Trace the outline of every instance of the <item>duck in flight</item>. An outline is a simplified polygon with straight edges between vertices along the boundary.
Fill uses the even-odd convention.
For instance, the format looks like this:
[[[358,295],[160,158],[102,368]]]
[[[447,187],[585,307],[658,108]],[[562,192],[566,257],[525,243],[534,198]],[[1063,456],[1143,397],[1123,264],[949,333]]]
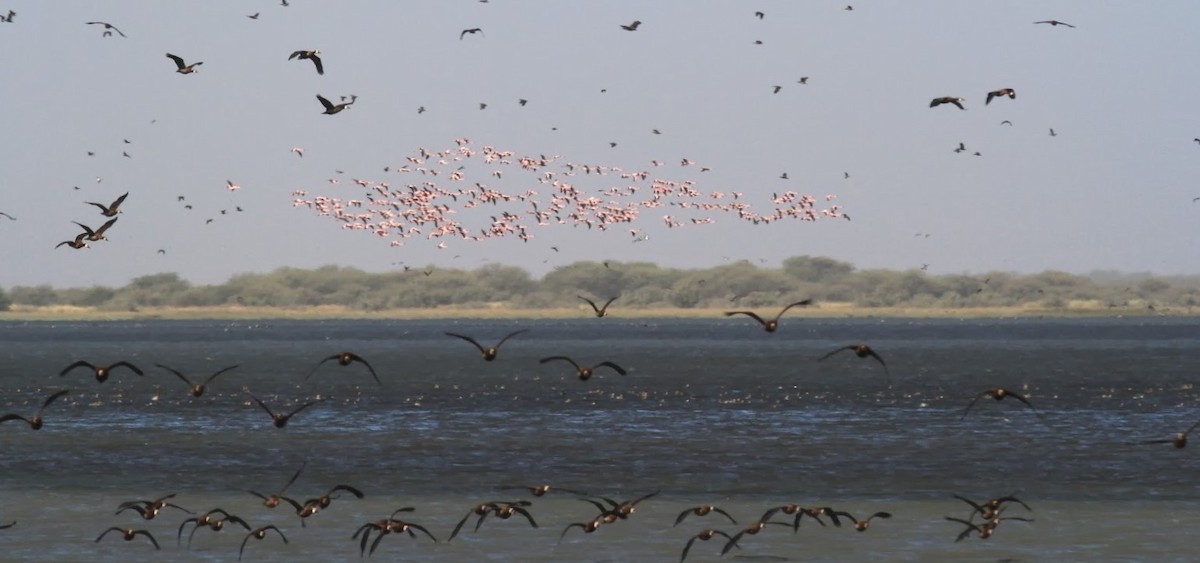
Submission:
[[[169,53],[165,55],[174,61],[177,67],[177,73],[184,74],[190,74],[197,71],[196,67],[204,63],[200,61],[190,64],[186,64],[184,60],[180,57]]]
[[[1004,504],[1012,502],[1020,505],[1028,511],[1032,512],[1032,509],[1024,502],[1015,496],[1011,495],[990,499],[981,504],[975,502],[958,494],[954,494],[953,497],[970,505],[973,509],[972,516],[977,513],[985,520],[993,520],[997,518],[1002,510]]]
[[[623,376],[627,374],[626,370],[620,366],[610,361],[603,361],[589,367],[582,366],[572,359],[565,356],[552,356],[543,358],[538,362],[543,364],[548,362],[557,360],[569,362],[575,367],[578,377],[583,381],[588,380],[593,374],[594,370],[600,367],[609,367],[619,374]]]
[[[696,507],[690,508],[683,511],[677,516],[674,526],[678,526],[685,519],[690,515],[694,515],[702,517],[714,512],[722,515],[729,519],[735,525],[737,524],[736,520],[728,513],[722,509],[714,505],[702,505]]]
[[[499,347],[503,345],[507,340],[514,336],[528,331],[528,329],[522,329],[510,333],[502,338],[495,346],[485,347],[473,338],[469,336],[450,332],[444,332],[448,336],[455,337],[471,343],[481,352],[485,361],[493,361],[497,355]]]
[[[94,202],[84,202],[87,204],[95,206],[101,210],[101,214],[106,217],[114,217],[120,212],[119,207],[125,200],[130,193],[126,192],[113,201],[110,205],[106,206],[102,204]]]
[[[289,543],[287,537],[274,525],[269,525],[255,529],[248,533],[243,540],[239,552],[239,562],[242,558],[246,543],[251,539],[261,540],[265,538],[267,534],[267,532],[272,530],[276,532],[285,544]]]
[[[763,531],[767,525],[791,526],[783,522],[765,522],[761,521],[747,527],[736,534],[729,539],[723,548],[721,555],[723,556],[735,547],[737,547],[738,542],[744,535],[755,535]]]
[[[106,22],[94,21],[92,22],[86,22],[87,25],[101,25],[105,28],[101,36],[106,37],[112,36],[113,32],[115,32],[123,38],[128,37],[115,26]]]
[[[1061,21],[1055,20],[1048,20],[1044,21],[1033,22],[1035,24],[1049,24],[1053,26],[1057,26],[1061,25],[1070,28],[1075,28],[1076,26]]]
[[[952,104],[956,106],[961,110],[965,110],[965,108],[962,104],[965,100],[965,98],[957,97],[939,97],[933,99],[928,107],[933,108],[943,104]]]
[[[348,108],[355,103],[357,96],[353,94],[349,102],[343,102],[336,104],[331,103],[329,100],[318,94],[316,97],[326,110],[322,114],[331,115],[336,114]]]
[[[315,66],[319,75],[323,75],[323,67],[322,62],[319,56],[320,50],[296,50],[289,56],[288,60],[298,59],[301,60],[311,60]]]
[[[104,234],[119,218],[115,217],[102,224],[98,229],[94,230],[89,227],[88,226],[78,222],[74,222],[75,224],[84,229],[84,235],[86,235],[86,240],[91,241],[107,240]]]
[[[482,28],[473,28],[469,29],[465,29],[461,31],[460,36],[460,41],[468,34],[478,34],[482,36],[482,37],[486,37],[483,32]]]
[[[66,245],[75,249],[81,249],[89,246],[86,241],[87,233],[85,232],[77,235],[74,240],[69,240],[58,243],[55,247],[56,248]]]
[[[238,367],[238,365],[226,367],[210,375],[201,384],[195,384],[183,374],[173,368],[160,364],[154,364],[158,367],[169,371],[175,375],[189,386],[189,393],[194,397],[198,397],[202,396],[208,386],[215,378],[223,373]]]
[[[850,350],[854,352],[858,358],[865,358],[869,357],[873,358],[884,367],[886,374],[888,371],[885,361],[867,345],[862,343],[857,343],[838,348],[818,358],[818,362],[823,361],[828,358],[843,351]]]
[[[262,499],[265,507],[273,509],[284,499],[283,495],[286,491],[298,478],[306,466],[307,461],[303,461],[302,464],[284,486],[275,494],[267,496],[252,490],[248,490],[247,492]]]
[[[1161,439],[1142,442],[1144,444],[1159,444],[1168,443],[1179,449],[1185,448],[1187,444],[1187,436],[1198,427],[1200,427],[1200,422],[1197,422],[1183,432],[1177,433],[1169,439]],[[0,418],[1,423],[4,419]]]
[[[627,25],[623,24],[620,25],[621,28],[628,31],[636,31],[642,22],[636,20],[631,23]]]
[[[686,558],[694,542],[698,540],[703,541],[707,541],[718,535],[722,536],[728,541],[732,540],[732,537],[725,532],[714,529],[706,529],[689,539],[682,551],[680,561],[682,563]]]
[[[131,541],[138,535],[143,535],[147,537],[155,547],[157,549],[161,549],[158,543],[152,534],[148,530],[142,529],[137,530],[121,528],[113,526],[104,531],[100,536],[96,538],[95,542],[99,543],[109,532],[116,531],[120,533],[125,541]]]
[[[765,331],[771,333],[775,332],[778,328],[780,317],[790,309],[797,306],[806,306],[812,304],[812,299],[806,299],[788,305],[781,310],[773,319],[765,320],[754,312],[748,311],[729,311],[724,313],[727,317],[739,314],[748,316],[760,323]]]
[[[849,519],[853,525],[856,531],[862,532],[867,530],[871,521],[876,518],[891,518],[891,514],[887,512],[877,512],[865,519],[859,520],[849,513],[842,511],[828,511],[827,513],[831,520],[836,526],[840,526],[839,516]]]
[[[323,359],[313,368],[306,380],[312,376],[316,372],[318,368],[326,362],[332,360],[336,360],[340,366],[348,366],[354,362],[358,362],[366,366],[372,376],[380,386],[381,382],[372,366],[362,357],[350,352],[339,352]]]
[[[539,528],[527,509],[532,503],[523,500],[513,502],[495,501],[480,504],[473,508],[456,526],[447,542],[454,538],[468,519],[475,514],[479,517],[475,527],[476,532],[480,527],[489,514],[493,514],[502,519],[507,519],[515,514],[519,514],[527,520],[533,528]]]
[[[97,382],[105,382],[113,370],[119,367],[124,367],[129,369],[139,376],[143,376],[144,372],[134,365],[126,361],[119,361],[113,364],[105,366],[98,366],[84,360],[78,360],[62,370],[59,375],[64,376],[71,371],[81,367],[85,367],[92,370]]]
[[[0,416],[0,423],[12,420],[20,420],[26,423],[31,430],[40,430],[43,426],[42,414],[47,407],[56,400],[70,391],[64,389],[53,394],[43,401],[43,403],[32,417],[26,418],[22,415],[13,413]]]
[[[991,100],[996,97],[1002,97],[1006,96],[1011,99],[1015,99],[1016,95],[1015,90],[1011,88],[1005,88],[994,91],[988,92],[985,105],[989,105]]]
[[[173,493],[151,500],[139,500],[123,502],[119,505],[115,514],[119,514],[127,510],[133,510],[139,514],[144,520],[151,520],[157,516],[164,508],[173,508],[189,514],[195,514],[191,511],[168,501],[177,495]]]
[[[313,401],[307,402],[287,413],[277,413],[273,411],[263,402],[256,397],[250,395],[251,398],[264,410],[271,416],[273,423],[276,428],[284,428],[293,416],[313,405],[320,401]]]
[[[598,307],[594,301],[582,296],[576,296],[580,299],[588,303],[592,308],[597,318],[606,317],[608,306],[620,296],[615,296],[606,301],[602,307]]]
[[[964,410],[960,420],[964,419],[972,407],[981,399],[985,397],[991,398],[996,401],[1000,401],[1008,397],[1012,397],[1023,403],[1041,419],[1041,415],[1026,397],[1001,387],[997,387],[980,392],[967,406]]]

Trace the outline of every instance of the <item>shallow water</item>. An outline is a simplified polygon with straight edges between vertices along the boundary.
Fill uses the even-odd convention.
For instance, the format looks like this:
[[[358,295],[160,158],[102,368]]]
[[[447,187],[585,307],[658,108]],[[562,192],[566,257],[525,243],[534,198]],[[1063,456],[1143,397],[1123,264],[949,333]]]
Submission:
[[[425,526],[442,542],[393,534],[384,539],[375,555],[424,561],[677,561],[687,539],[707,526],[734,533],[775,505],[831,506],[859,515],[888,511],[865,532],[806,524],[796,533],[779,526],[746,538],[725,558],[751,560],[1194,560],[1187,532],[1200,522],[1195,457],[1190,450],[1137,443],[1185,430],[1200,417],[1193,385],[1200,370],[1200,322],[1187,319],[1021,320],[785,319],[778,333],[767,334],[746,319],[633,321],[588,318],[575,321],[433,321],[0,323],[0,411],[31,415],[48,394],[67,387],[72,392],[45,411],[45,427],[36,433],[14,420],[0,426],[0,523],[19,522],[0,534],[8,559],[43,560],[196,558],[222,561],[236,558],[245,530],[198,531],[189,551],[173,541],[185,514],[168,509],[149,522],[129,512],[113,515],[119,502],[177,493],[176,504],[199,511],[222,507],[256,527],[275,523],[292,541],[249,540],[245,560],[334,560],[358,557],[355,529],[407,505],[417,510],[403,518]],[[953,541],[961,527],[942,518],[968,516],[956,493],[982,500],[1015,492],[1030,505],[1032,522],[1004,522],[992,539]],[[624,500],[660,490],[629,518],[585,535],[577,527],[557,542],[566,524],[592,519],[595,508],[567,494],[534,497],[498,486],[544,483]],[[308,466],[287,494],[303,501],[341,482],[364,491],[364,500],[344,495],[301,527],[293,510],[267,510],[246,489],[275,493],[304,461]],[[444,543],[456,523],[479,501],[529,499],[537,530],[521,518],[495,519]],[[60,377],[57,372],[78,358],[106,364],[123,358],[143,368],[144,377],[119,369],[102,385],[83,369]],[[549,355],[569,355],[587,364],[609,359],[630,370],[625,378],[604,369],[583,383],[566,363],[537,363]],[[495,362],[485,362],[470,344],[441,334],[445,330],[475,335],[486,345],[517,328],[531,329],[506,343]],[[997,385],[1027,394],[1037,413],[1014,401],[980,400],[964,419],[962,410],[977,392]],[[233,364],[199,399],[188,396],[185,385],[156,362],[198,378]],[[814,358],[856,340],[867,342],[888,361],[888,370],[846,351],[818,364]],[[147,528],[165,549],[157,553],[145,539],[92,541],[109,526]],[[737,517],[740,527],[711,514],[671,527],[681,510],[703,503],[715,503]],[[280,411],[318,400],[278,430],[246,391]],[[376,386],[364,366],[317,362],[344,349],[368,359],[384,383]],[[687,560],[716,560],[723,544],[719,538],[694,544]]]

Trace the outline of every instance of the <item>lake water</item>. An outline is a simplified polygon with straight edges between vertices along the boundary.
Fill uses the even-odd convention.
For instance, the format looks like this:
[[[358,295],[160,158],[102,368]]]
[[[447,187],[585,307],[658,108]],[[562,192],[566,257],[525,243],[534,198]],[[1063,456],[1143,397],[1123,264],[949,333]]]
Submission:
[[[382,540],[374,557],[420,561],[677,561],[687,540],[708,526],[733,534],[776,505],[829,506],[861,516],[887,511],[864,532],[807,522],[795,533],[782,525],[745,538],[724,559],[848,561],[1189,561],[1198,558],[1190,534],[1200,524],[1199,443],[1185,449],[1139,442],[1170,437],[1200,420],[1200,402],[1192,386],[1200,376],[1200,320],[1174,318],[983,320],[784,319],[773,335],[746,318],[702,320],[626,320],[611,318],[562,321],[174,321],[91,323],[0,323],[0,413],[33,414],[48,395],[62,388],[71,392],[45,410],[45,426],[36,433],[17,420],[0,424],[0,523],[18,522],[0,533],[4,560],[235,560],[246,531],[229,524],[223,531],[199,530],[189,549],[174,542],[186,514],[168,508],[148,522],[131,512],[114,514],[120,502],[177,494],[171,501],[197,512],[220,507],[257,527],[273,523],[289,537],[286,546],[275,536],[246,544],[245,561],[327,561],[359,558],[355,530],[404,506],[416,508],[402,518],[427,527],[440,542],[393,533]],[[1016,492],[1034,511],[1012,506],[1004,515],[1034,518],[1034,522],[1004,521],[991,539],[953,541],[962,527],[943,518],[970,514],[953,493],[981,500]],[[537,497],[500,486],[545,484],[623,500],[659,491],[628,518],[587,533],[565,526],[595,518],[596,508],[566,493]],[[294,509],[269,509],[246,490],[275,493],[304,462],[306,468],[286,494],[302,501],[343,483],[366,493],[362,500],[344,494],[301,526]],[[538,529],[520,517],[468,525],[451,543],[444,541],[457,522],[479,502],[527,499]],[[86,370],[57,374],[78,358],[102,364],[125,359],[146,371],[144,377],[119,369],[101,384]],[[629,370],[625,377],[604,369],[582,382],[566,362],[539,364],[538,359],[563,354],[588,364],[609,360]],[[530,329],[506,342],[494,363],[443,331],[471,334],[487,345],[516,329]],[[1038,413],[1013,400],[980,400],[964,419],[962,410],[978,392],[998,385],[1027,395]],[[199,399],[189,396],[185,384],[156,363],[198,378],[233,364]],[[823,353],[862,340],[886,359],[889,370],[847,351],[817,363]],[[95,544],[97,535],[112,526],[148,529],[164,548],[157,552],[143,536],[127,544],[115,533]],[[280,411],[318,400],[278,430],[248,392]],[[700,504],[716,504],[738,519],[736,526],[715,513],[673,526],[678,513]],[[362,364],[316,363],[345,350],[369,360],[383,382],[378,386]],[[720,560],[721,537],[693,545],[687,561]]]

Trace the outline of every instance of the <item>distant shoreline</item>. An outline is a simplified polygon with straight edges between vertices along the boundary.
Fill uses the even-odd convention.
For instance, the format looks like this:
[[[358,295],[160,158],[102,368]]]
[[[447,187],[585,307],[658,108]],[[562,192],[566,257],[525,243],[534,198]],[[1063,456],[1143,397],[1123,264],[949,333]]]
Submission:
[[[15,306],[9,311],[0,313],[0,321],[110,321],[133,320],[244,320],[249,319],[338,320],[512,319],[562,319],[585,318],[593,316],[590,309],[577,307],[534,309],[520,309],[497,306],[447,307],[369,311],[339,306],[319,306],[299,308],[226,306],[216,307],[147,307],[132,311],[118,311],[69,306],[30,307]],[[816,306],[789,311],[787,316],[801,318],[983,318],[1092,317],[1107,318],[1160,316],[1184,318],[1200,316],[1200,309],[1179,308],[1160,310],[1126,307],[1111,308],[1087,303],[1071,303],[1067,307],[1049,308],[1033,304],[1010,307],[939,308],[933,307],[864,307],[846,303],[822,303]],[[614,309],[608,317],[615,319],[675,318],[680,319],[721,318],[726,310],[758,310],[762,307],[732,307],[725,309],[657,308]]]

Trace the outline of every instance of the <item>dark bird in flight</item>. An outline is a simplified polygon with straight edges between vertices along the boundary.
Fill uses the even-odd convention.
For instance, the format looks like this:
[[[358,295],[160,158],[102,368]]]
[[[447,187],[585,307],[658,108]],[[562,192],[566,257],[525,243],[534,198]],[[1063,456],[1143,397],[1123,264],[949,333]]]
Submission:
[[[66,245],[75,249],[81,249],[89,245],[86,241],[87,233],[85,232],[77,235],[73,241],[69,240],[58,243],[55,247],[56,248]]]
[[[247,15],[248,18],[253,20],[257,20],[260,14],[261,13],[257,12],[251,15]]]
[[[764,12],[760,11],[757,11],[753,14],[760,20],[764,18],[765,16]]]
[[[349,107],[355,103],[357,96],[352,94],[350,102],[344,102],[336,104],[331,103],[329,100],[318,94],[316,97],[323,106],[324,106],[325,110],[322,114],[332,115],[336,114]]]
[[[862,532],[867,530],[872,519],[877,518],[890,518],[891,514],[887,512],[876,512],[869,517],[863,520],[859,520],[849,513],[842,511],[827,511],[828,515],[836,526],[840,526],[839,517],[844,517],[850,520],[856,530]]]
[[[626,25],[622,24],[620,27],[628,31],[636,31],[642,22],[635,20],[630,24]]]
[[[320,401],[310,401],[300,406],[285,414],[272,411],[267,405],[256,397],[250,395],[253,400],[264,410],[270,415],[276,428],[281,428],[285,427],[291,418],[298,413],[315,404]]]
[[[102,34],[103,37],[107,37],[112,36],[113,32],[115,32],[122,37],[126,37],[126,35],[113,25],[105,22],[93,21],[95,22],[86,22],[87,25],[101,25],[104,27],[104,31]]]
[[[765,529],[767,525],[791,526],[783,522],[764,522],[760,521],[742,530],[730,538],[722,549],[722,557],[732,549],[737,546],[738,541],[745,535],[756,535]]]
[[[481,28],[473,28],[469,29],[465,29],[461,31],[460,36],[460,41],[468,34],[474,34],[479,33],[482,37],[486,37]]]
[[[954,493],[953,497],[970,505],[973,509],[972,518],[975,513],[979,513],[984,520],[995,520],[999,515],[1002,510],[1004,504],[1012,502],[1020,505],[1028,511],[1032,512],[1032,508],[1028,506],[1025,502],[1012,495],[990,499],[981,504],[960,495]]]
[[[479,103],[479,109],[481,110],[485,110],[488,104],[486,103]]]
[[[773,94],[776,94],[781,91],[782,87],[783,86],[776,85],[774,86],[773,87]]]
[[[1002,387],[997,387],[980,392],[967,406],[964,410],[960,420],[965,419],[965,417],[976,402],[985,397],[991,398],[996,401],[1000,401],[1010,396],[1025,404],[1031,410],[1041,419],[1041,415],[1027,398],[1019,394],[1008,390]]]
[[[312,376],[316,372],[318,368],[326,362],[332,360],[337,360],[338,364],[342,366],[347,366],[354,362],[358,362],[366,366],[372,376],[380,386],[382,384],[373,367],[362,357],[350,352],[340,352],[322,359],[312,370],[306,380]]]
[[[173,368],[160,364],[154,364],[158,367],[170,371],[189,386],[189,393],[194,397],[201,397],[205,391],[207,386],[218,376],[239,366],[237,365],[226,367],[210,375],[201,384],[195,384],[183,374]]]
[[[204,63],[200,61],[187,65],[182,58],[167,52],[166,56],[174,61],[177,67],[177,73],[184,74],[188,74],[196,72],[196,67]]]
[[[459,532],[465,523],[474,515],[479,516],[475,528],[476,532],[490,513],[502,519],[508,519],[514,514],[519,514],[528,520],[533,528],[537,528],[538,526],[527,509],[532,503],[522,500],[513,502],[497,501],[488,502],[477,505],[460,520],[454,529],[447,542],[451,541]]]
[[[1013,125],[1012,122],[1008,120],[1005,120],[1000,123],[1002,125],[1007,125],[1011,126]]]
[[[279,536],[285,544],[289,543],[287,538],[275,525],[269,525],[255,529],[248,533],[242,542],[239,551],[239,560],[241,560],[243,555],[244,550],[247,543],[251,538],[258,540],[263,540],[266,536],[268,531],[274,530]]]
[[[1006,96],[1011,99],[1015,99],[1016,95],[1015,90],[1011,88],[1005,88],[994,91],[988,92],[986,100],[984,105],[988,105],[993,98]]]
[[[293,475],[277,493],[267,496],[252,490],[248,490],[247,492],[263,500],[263,505],[268,508],[275,508],[284,499],[283,495],[286,491],[298,478],[304,469],[307,463],[305,460]]]
[[[315,66],[319,75],[323,75],[323,67],[322,62],[319,56],[320,50],[296,50],[289,56],[288,60],[296,59],[305,60],[303,59],[311,60]]]
[[[138,535],[145,535],[152,543],[156,549],[161,549],[158,543],[151,533],[144,529],[137,530],[120,528],[114,526],[103,532],[94,542],[99,543],[109,532],[116,531],[120,533],[125,541],[131,541]]]
[[[801,77],[798,81],[799,84],[806,85],[809,78],[810,77],[805,76]]]
[[[1062,21],[1054,20],[1048,20],[1044,21],[1033,22],[1035,24],[1049,24],[1053,26],[1057,26],[1060,25],[1071,28],[1075,28],[1075,26]]]
[[[17,219],[16,218],[4,212],[0,212],[0,216],[2,216],[14,221]]]
[[[740,314],[748,316],[759,322],[765,331],[771,333],[775,332],[778,328],[779,320],[788,310],[796,306],[806,306],[812,303],[811,299],[804,300],[790,304],[783,308],[773,319],[765,320],[753,312],[747,311],[729,311],[724,313],[726,317]]]
[[[962,104],[966,99],[959,97],[938,97],[931,100],[929,107],[932,108],[942,104],[952,104],[956,106],[961,110],[965,110],[965,108]]]
[[[106,381],[112,371],[119,367],[125,367],[131,370],[139,376],[143,376],[144,372],[133,364],[125,361],[120,361],[107,366],[97,366],[82,359],[71,364],[62,370],[59,375],[64,377],[68,372],[81,367],[85,367],[92,370],[97,381],[102,382]]]
[[[1184,448],[1187,444],[1187,436],[1198,427],[1200,427],[1200,422],[1198,422],[1189,427],[1185,432],[1177,433],[1172,437],[1167,439],[1152,440],[1141,443],[1145,444],[1157,444],[1170,443],[1176,448]],[[0,422],[1,422],[7,418],[0,418]],[[15,415],[7,415],[11,417]]]
[[[523,98],[518,100],[519,105],[523,107],[527,105],[528,101],[527,99],[523,99]]]
[[[1050,128],[1049,131],[1049,135],[1053,137],[1056,136],[1057,136],[1057,134],[1053,128]]]
[[[133,510],[139,514],[144,520],[152,520],[165,508],[173,508],[189,514],[195,514],[191,511],[168,501],[177,495],[173,493],[152,500],[139,500],[122,502],[114,514],[119,514],[127,510]]]
[[[501,490],[525,490],[536,497],[541,497],[552,491],[556,491],[568,494],[580,496],[587,496],[586,493],[574,490],[557,487],[553,487],[547,484],[533,486],[525,485],[509,485],[497,487]]]
[[[455,337],[466,341],[474,345],[482,353],[484,361],[493,361],[497,355],[499,347],[503,345],[508,339],[514,336],[528,331],[528,329],[522,329],[510,333],[502,338],[498,343],[490,347],[485,347],[473,338],[469,336],[450,332],[444,332],[448,336]]]
[[[732,516],[722,509],[714,505],[702,505],[696,507],[690,508],[683,511],[679,514],[673,526],[677,526],[690,515],[694,515],[702,517],[714,512],[722,515],[729,519],[734,525],[738,524]]]
[[[95,241],[106,240],[104,233],[119,219],[115,217],[105,222],[101,227],[93,231],[90,227],[78,222],[74,222],[75,224],[84,229],[84,233],[88,241]]]
[[[546,363],[552,361],[559,360],[569,362],[575,367],[578,377],[583,381],[588,380],[593,374],[594,370],[600,367],[608,367],[612,369],[622,376],[626,375],[627,371],[620,366],[610,361],[603,361],[589,367],[582,366],[572,359],[565,356],[552,356],[543,358],[538,363]]]
[[[634,499],[619,502],[609,498],[596,496],[594,498],[607,504],[607,507],[591,497],[578,499],[590,503],[597,507],[602,513],[597,517],[601,519],[606,523],[612,523],[619,519],[625,520],[634,513],[638,504],[661,493],[661,489]]]
[[[31,430],[38,430],[42,428],[43,424],[42,414],[47,407],[56,400],[70,391],[63,389],[49,396],[42,404],[36,412],[30,419],[18,414],[7,414],[0,417],[0,423],[12,420],[20,420],[24,422],[29,426]]]
[[[580,299],[584,300],[592,307],[596,317],[601,318],[606,316],[608,307],[613,301],[620,296],[615,296],[609,299],[602,307],[598,307],[595,302],[582,296],[576,296]]]
[[[17,13],[13,10],[9,10],[6,15],[0,17],[0,22],[9,23],[13,23],[13,19]]]
[[[94,202],[84,202],[87,204],[95,206],[99,208],[103,216],[110,217],[115,217],[120,212],[119,207],[125,200],[129,193],[127,192],[120,196],[108,206]]]
[[[818,362],[822,361],[840,352],[847,350],[851,350],[860,358],[865,358],[869,357],[873,358],[881,364],[885,370],[885,374],[888,370],[886,364],[882,358],[867,345],[862,343],[856,343],[836,349],[818,358]]]
[[[686,558],[693,544],[696,540],[707,541],[718,535],[722,536],[728,541],[733,539],[728,534],[722,531],[714,529],[705,529],[688,540],[681,554],[680,562],[682,563]]]

